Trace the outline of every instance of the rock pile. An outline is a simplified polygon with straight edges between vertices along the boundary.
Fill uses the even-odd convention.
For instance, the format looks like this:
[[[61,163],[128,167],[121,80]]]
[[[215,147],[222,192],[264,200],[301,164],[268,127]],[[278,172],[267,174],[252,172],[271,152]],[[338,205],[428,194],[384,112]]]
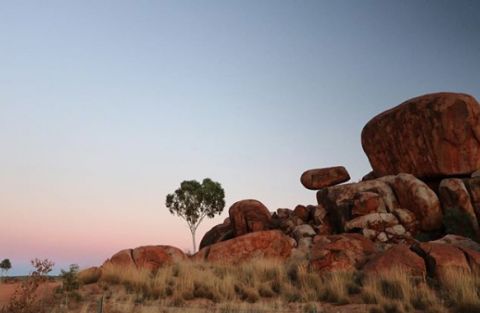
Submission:
[[[469,271],[480,268],[480,245],[474,241],[480,237],[480,106],[473,97],[464,94],[438,93],[414,98],[373,118],[362,131],[362,144],[374,170],[358,182],[342,184],[350,179],[349,172],[341,166],[308,170],[301,175],[300,181],[307,189],[316,190],[316,204],[297,206],[293,209],[281,208],[272,213],[258,200],[244,200],[234,203],[229,210],[229,218],[206,233],[200,244],[200,251],[192,258],[198,260],[238,262],[254,257],[273,257],[285,259],[293,256],[306,258],[312,268],[320,272],[329,271],[362,270],[367,273],[376,273],[401,268],[414,275],[443,277],[448,268],[453,267]],[[154,269],[171,260],[187,258],[177,248],[158,246],[121,251],[105,263],[124,264]]]

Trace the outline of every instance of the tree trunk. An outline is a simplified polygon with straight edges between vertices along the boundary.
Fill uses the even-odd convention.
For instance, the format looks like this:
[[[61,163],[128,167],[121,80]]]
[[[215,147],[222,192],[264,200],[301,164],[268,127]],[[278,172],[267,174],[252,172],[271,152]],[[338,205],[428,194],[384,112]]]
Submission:
[[[192,235],[193,247],[193,252],[192,254],[196,253],[196,242],[195,235],[196,231],[194,230],[191,231]]]

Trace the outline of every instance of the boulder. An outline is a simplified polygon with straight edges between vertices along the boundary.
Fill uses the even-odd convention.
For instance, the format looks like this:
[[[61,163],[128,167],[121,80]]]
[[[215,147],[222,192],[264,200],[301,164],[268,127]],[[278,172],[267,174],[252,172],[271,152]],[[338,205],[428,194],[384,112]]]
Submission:
[[[454,229],[460,232],[459,234],[465,234],[478,237],[480,234],[478,221],[466,187],[461,179],[453,178],[441,180],[439,191],[439,195],[444,214],[446,219],[444,223],[448,231],[449,230]],[[462,223],[459,225],[449,225],[453,223]]]
[[[218,242],[227,240],[233,238],[233,231],[229,218],[227,218],[223,223],[215,226],[206,233],[205,234],[202,239],[199,246],[199,250],[207,246]]]
[[[309,263],[311,268],[319,272],[332,271],[353,271],[359,269],[364,265],[368,258],[375,250],[375,245],[369,240],[360,234],[346,233],[345,234],[321,236],[314,237],[314,242],[311,248],[310,260]]]
[[[301,177],[301,182],[305,188],[312,190],[319,190],[323,188],[339,184],[350,180],[350,176],[345,167],[341,166],[337,166],[335,167],[315,169],[308,170],[303,173]]]
[[[452,245],[432,242],[425,242],[427,243],[422,243],[412,246],[412,250],[423,258],[426,262],[428,275],[432,277],[436,277],[441,280],[447,279],[449,271],[454,270],[459,271],[470,272],[471,270],[465,253],[460,249]]]
[[[77,277],[80,283],[84,284],[88,284],[95,283],[99,280],[102,274],[102,269],[98,267],[89,267],[78,272]]]
[[[401,270],[415,276],[426,276],[426,266],[424,260],[410,249],[407,245],[401,244],[397,244],[385,251],[379,253],[374,257],[364,266],[363,271],[368,274],[372,273],[377,274],[387,274],[391,271]]]
[[[378,178],[375,174],[374,171],[370,171],[370,172],[364,175],[361,180],[362,181],[372,180]]]
[[[271,215],[268,209],[260,202],[256,200],[243,200],[235,203],[230,207],[229,212],[230,219],[235,237],[243,235],[252,232],[267,230],[270,228],[271,219]]]
[[[365,191],[367,192],[360,192],[355,195],[353,201],[352,216],[360,216],[372,213],[381,212],[387,212],[384,201],[379,194],[372,192]]]
[[[234,263],[258,257],[267,258],[276,258],[285,259],[290,256],[293,246],[292,239],[281,232],[277,230],[270,230],[268,231],[260,231],[251,233],[225,241],[214,244],[202,249],[193,256],[193,260],[216,261]]]
[[[416,234],[418,227],[418,222],[415,214],[411,211],[407,209],[400,208],[396,208],[393,212],[393,213],[397,218],[399,220],[400,224],[404,226],[406,230],[412,234],[412,235]]]
[[[310,217],[310,210],[306,207],[302,205],[297,205],[293,211],[293,215],[299,218],[304,222],[308,222],[308,221]]]
[[[442,227],[442,213],[439,200],[436,194],[424,183],[412,175],[403,173],[396,176],[385,177],[380,179],[385,181],[390,184],[394,191],[401,207],[412,211],[415,215],[419,223],[420,230],[425,231],[430,231],[438,229]]]
[[[316,234],[315,230],[311,226],[307,224],[303,224],[303,225],[296,226],[293,231],[293,236],[297,242],[299,242],[301,238],[308,237],[312,237],[316,235]]]
[[[143,246],[132,249],[125,249],[113,255],[110,259],[105,262],[103,266],[107,265],[111,265],[128,268],[129,267],[133,267],[139,269],[143,268],[148,270],[155,271],[162,266],[187,259],[187,257],[180,249],[170,246],[162,245],[152,246]]]
[[[350,220],[345,223],[345,231],[351,231],[357,229],[362,229],[367,228],[379,231],[383,231],[387,228],[398,224],[399,222],[395,215],[391,213],[371,213],[366,215],[357,217]]]
[[[414,98],[376,116],[368,122],[362,131],[362,146],[367,155],[374,172],[378,176],[395,175],[401,173],[410,173],[420,178],[424,178],[469,175],[480,168],[480,107],[477,101],[470,95],[455,93],[433,93]]]
[[[325,188],[317,192],[317,200],[320,205],[326,208],[333,228],[338,233],[344,232],[344,223],[352,218],[352,208],[354,205],[354,200],[356,195],[363,192],[370,192],[378,194],[382,201],[387,212],[391,212],[400,207],[392,189],[389,184],[379,179],[341,185]]]
[[[461,236],[452,234],[448,234],[443,237],[437,240],[430,242],[432,243],[447,244],[452,245],[458,248],[465,248],[480,252],[480,243],[478,243],[469,238],[468,238]]]
[[[133,258],[133,249],[125,249],[116,253],[109,259],[104,263],[104,265],[108,264],[112,265],[126,268],[131,267],[135,267],[136,269],[136,264]]]
[[[321,205],[310,205],[308,207],[310,211],[311,217],[312,215],[313,224],[317,225],[321,225],[327,223],[328,223],[328,219],[327,212],[326,208]]]
[[[464,180],[464,183],[469,193],[472,204],[478,221],[480,221],[480,177],[475,177],[473,178]]]
[[[277,209],[276,216],[280,219],[288,219],[293,213],[294,212],[290,209],[281,208]]]

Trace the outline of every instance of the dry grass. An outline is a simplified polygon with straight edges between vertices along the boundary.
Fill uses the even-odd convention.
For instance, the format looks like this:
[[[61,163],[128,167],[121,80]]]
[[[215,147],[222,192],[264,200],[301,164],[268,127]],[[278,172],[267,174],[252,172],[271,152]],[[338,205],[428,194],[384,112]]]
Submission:
[[[404,271],[395,269],[384,275],[366,276],[359,273],[348,273],[336,272],[323,275],[310,271],[305,262],[292,262],[285,264],[275,260],[259,259],[233,267],[227,264],[213,264],[189,262],[177,264],[160,269],[155,275],[146,271],[133,269],[127,270],[113,267],[104,269],[104,282],[122,284],[131,292],[141,295],[143,301],[150,299],[164,299],[172,306],[183,306],[193,299],[206,299],[214,303],[259,303],[276,301],[282,303],[333,303],[338,304],[357,303],[376,304],[372,312],[392,313],[417,312],[439,313],[448,312],[468,313],[473,312],[480,312],[480,275],[455,271],[449,272],[448,277],[444,282],[428,281],[424,278],[410,276]]]
[[[258,259],[233,266],[229,264],[196,262],[187,261],[163,267],[155,273],[144,270],[111,266],[104,267],[102,279],[98,283],[83,286],[80,290],[83,300],[75,304],[70,302],[68,310],[64,307],[59,310],[53,308],[49,312],[68,313],[78,313],[95,312],[99,298],[105,297],[105,312],[116,313],[216,312],[221,313],[269,312],[300,312],[304,313],[329,312],[325,303],[335,304],[333,312],[345,304],[371,304],[368,310],[372,313],[399,313],[416,312],[439,313],[463,313],[480,312],[480,275],[455,271],[447,272],[441,282],[410,276],[404,271],[393,269],[389,274],[365,276],[361,273],[348,273],[336,272],[320,275],[310,270],[304,261],[290,261],[286,263],[277,260]]]

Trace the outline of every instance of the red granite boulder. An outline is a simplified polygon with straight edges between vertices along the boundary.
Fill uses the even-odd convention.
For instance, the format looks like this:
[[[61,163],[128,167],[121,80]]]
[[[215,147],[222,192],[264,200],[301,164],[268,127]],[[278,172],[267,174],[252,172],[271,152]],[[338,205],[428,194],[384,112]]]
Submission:
[[[115,254],[102,265],[111,265],[128,268],[129,267],[140,269],[144,268],[153,271],[165,265],[187,259],[187,256],[179,249],[171,246],[161,245],[155,246],[144,246],[133,249],[128,249],[122,250]]]
[[[376,176],[395,175],[401,173],[409,173],[421,178],[432,178],[441,176],[468,175],[480,168],[480,106],[475,98],[466,94],[444,92],[425,95],[411,99],[395,107],[376,116],[367,123],[362,132],[362,146],[367,155]]]
[[[315,169],[308,170],[303,173],[301,177],[301,182],[305,188],[312,190],[319,190],[323,188],[339,184],[346,181],[350,180],[350,176],[345,167],[341,166],[334,167]]]
[[[225,241],[214,244],[202,249],[193,256],[194,260],[214,261],[219,261],[232,263],[236,263],[258,257],[265,258],[276,258],[285,259],[290,256],[293,246],[293,239],[285,235],[281,231],[275,230],[261,231],[251,233]]]
[[[267,230],[270,228],[271,222],[271,214],[267,208],[260,202],[256,200],[242,200],[235,203],[230,207],[229,212],[230,220],[235,237],[243,235],[252,232]]]

